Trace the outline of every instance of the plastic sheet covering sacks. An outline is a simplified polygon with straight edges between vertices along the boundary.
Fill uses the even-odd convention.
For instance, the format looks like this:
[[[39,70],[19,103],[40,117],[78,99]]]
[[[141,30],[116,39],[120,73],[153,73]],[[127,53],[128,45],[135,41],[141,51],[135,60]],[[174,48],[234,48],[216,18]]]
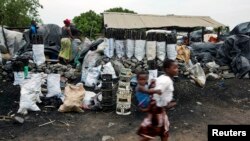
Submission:
[[[55,43],[55,45],[60,46],[61,36],[62,32],[61,27],[55,24],[45,24],[40,26],[39,26],[38,30],[38,34],[41,35],[43,35],[44,40],[44,44],[47,46],[51,43]]]
[[[166,56],[166,42],[157,42],[157,58],[162,61],[164,61],[164,60]]]
[[[124,57],[125,53],[125,51],[124,40],[115,40],[115,48],[117,57],[120,58]]]
[[[177,59],[184,61],[187,63],[189,62],[190,58],[190,52],[189,48],[188,48],[184,45],[179,46],[175,47],[177,48]]]
[[[100,59],[101,59],[101,55],[95,51],[89,51],[85,57],[84,58],[82,68],[82,74],[81,81],[84,82],[86,81],[87,71],[88,73],[88,68],[91,68],[96,66],[96,62]]]
[[[156,57],[156,41],[147,41],[146,46],[146,52],[147,60],[154,60]]]
[[[32,47],[33,55],[33,59],[37,66],[38,66],[44,63],[46,59],[44,53],[44,45],[42,44],[34,44]]]
[[[135,53],[134,54],[137,60],[140,61],[145,57],[145,49],[146,41],[144,40],[136,40],[135,43]]]
[[[104,41],[100,44],[98,46],[96,52],[100,53],[104,53],[104,52],[108,47],[108,39],[106,38],[104,38]]]
[[[107,57],[112,58],[114,56],[115,44],[115,40],[113,38],[109,38],[108,40],[107,38],[108,46],[109,47],[105,48],[104,53]]]
[[[74,39],[72,42],[71,47],[72,45],[72,58],[74,58],[78,55],[80,48],[79,47],[81,43],[81,40],[77,39]]]
[[[243,77],[248,73],[250,72],[250,37],[245,35],[234,35],[229,37],[228,37],[226,41],[224,43],[218,50],[216,63],[217,63],[220,65],[230,65],[233,71],[239,79]]]
[[[3,34],[3,29],[7,40],[7,44],[9,48],[10,54],[11,54],[13,58],[14,56],[20,48],[24,46],[26,42],[27,41],[23,40],[23,34],[19,32],[13,31],[8,30],[3,28],[0,28],[0,45],[6,46],[5,45],[5,41],[3,37],[4,37]]]
[[[191,75],[190,77],[198,84],[202,87],[204,87],[206,82],[206,76],[203,69],[202,68],[200,64],[201,63],[198,63],[194,65],[190,68],[189,69],[189,73],[190,71]]]
[[[101,72],[101,66],[99,66],[97,67],[89,68],[87,74],[86,78],[85,85],[89,87],[95,87],[97,85],[98,81],[98,77],[100,76]]]
[[[48,95],[47,93],[46,97],[51,97],[61,94],[60,81],[60,74],[48,74],[47,79],[47,85]]]
[[[34,74],[36,75],[32,75],[31,79],[25,79],[21,85],[21,94],[19,108],[18,113],[23,114],[25,114],[24,115],[28,113],[28,110],[35,111],[40,111],[39,107],[35,104],[38,103],[36,102],[41,103],[39,96],[41,93],[41,85],[42,79],[41,74]]]
[[[126,42],[126,54],[129,59],[132,57],[133,57],[135,48],[135,41],[130,39],[127,39]]]
[[[176,48],[176,44],[167,44],[167,55],[168,59],[176,60],[177,54]]]
[[[83,84],[81,83],[76,84],[78,85],[74,85],[68,84],[65,88],[65,92],[64,90],[65,96],[65,98],[62,105],[60,107],[58,111],[61,112],[83,112],[83,110],[81,108],[82,106],[85,93],[85,89],[83,88]]]
[[[103,66],[102,74],[111,74],[112,75],[112,79],[116,79],[117,78],[115,70],[110,61],[109,63],[108,63],[104,65]]]

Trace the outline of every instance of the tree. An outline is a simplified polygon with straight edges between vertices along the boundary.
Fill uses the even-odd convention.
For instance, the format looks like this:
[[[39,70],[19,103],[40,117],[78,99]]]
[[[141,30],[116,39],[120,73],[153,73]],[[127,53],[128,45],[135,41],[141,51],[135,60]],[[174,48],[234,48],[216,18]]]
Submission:
[[[22,27],[27,26],[30,24],[31,20],[40,21],[42,20],[39,18],[38,9],[41,8],[42,8],[42,6],[39,2],[39,0],[1,0],[0,3],[0,17],[1,25],[5,25],[11,27]]]
[[[94,35],[101,32],[102,26],[102,17],[98,14],[91,10],[90,11],[80,14],[80,16],[77,16],[73,18],[73,22],[76,26],[83,34],[83,35],[91,38],[95,36]]]
[[[116,8],[111,8],[107,10],[104,11],[107,12],[114,12],[127,13],[132,13],[137,14],[137,13],[131,10],[124,8],[124,9],[121,7],[114,7]]]
[[[90,11],[80,14],[80,15],[73,18],[73,22],[76,26],[83,34],[83,35],[87,37],[94,38],[96,34],[101,33],[103,26],[103,16],[100,14],[95,13],[94,11],[90,10]],[[131,13],[135,13],[135,12],[130,10],[121,8],[122,7],[118,7],[116,8],[112,8],[104,11],[107,12],[120,12]]]

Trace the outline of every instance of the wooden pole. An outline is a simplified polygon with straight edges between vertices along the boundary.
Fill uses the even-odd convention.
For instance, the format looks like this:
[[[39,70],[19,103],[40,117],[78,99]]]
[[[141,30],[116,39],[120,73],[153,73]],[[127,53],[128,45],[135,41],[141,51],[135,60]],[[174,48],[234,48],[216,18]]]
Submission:
[[[219,41],[220,31],[221,33],[221,27],[219,27],[217,33],[217,41]]]
[[[202,27],[202,42],[204,42],[204,39],[205,27]]]

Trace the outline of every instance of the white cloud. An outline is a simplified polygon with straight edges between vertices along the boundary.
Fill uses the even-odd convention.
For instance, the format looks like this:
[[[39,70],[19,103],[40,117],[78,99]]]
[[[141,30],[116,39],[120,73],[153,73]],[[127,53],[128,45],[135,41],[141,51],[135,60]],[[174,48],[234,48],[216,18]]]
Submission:
[[[122,7],[130,9],[142,14],[155,14],[164,15],[168,14],[185,15],[192,15],[209,16],[222,23],[231,27],[233,27],[241,22],[250,21],[250,0],[188,0],[70,0],[39,0],[44,7],[45,8],[40,10],[40,14],[42,19],[45,23],[54,23],[62,25],[62,21],[66,18],[72,19],[73,17],[78,15],[83,12],[90,10],[94,10],[98,13],[102,12],[107,9],[114,7]]]

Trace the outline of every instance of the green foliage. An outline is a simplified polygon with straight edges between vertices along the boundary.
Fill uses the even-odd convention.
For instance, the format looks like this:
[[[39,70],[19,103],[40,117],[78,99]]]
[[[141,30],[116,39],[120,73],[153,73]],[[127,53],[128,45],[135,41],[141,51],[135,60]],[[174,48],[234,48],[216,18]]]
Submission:
[[[78,16],[74,17],[73,21],[76,26],[79,30],[83,32],[83,35],[91,38],[92,37],[96,34],[101,32],[102,26],[102,17],[98,14],[91,10],[85,13],[80,14],[80,16]]]
[[[76,26],[83,34],[85,37],[94,38],[96,37],[94,36],[101,32],[103,25],[103,16],[100,14],[95,13],[94,11],[90,10],[90,11],[80,14],[80,15],[73,18],[73,22]],[[121,12],[130,13],[134,13],[136,12],[126,9],[124,9],[120,7],[116,8],[112,8],[104,11],[107,12]]]
[[[11,27],[22,27],[27,26],[30,24],[31,20],[42,21],[39,19],[38,8],[42,8],[42,6],[39,2],[39,0],[0,0],[0,19],[1,23],[0,24],[5,25]]]
[[[104,11],[107,12],[115,12],[128,13],[132,13],[137,14],[137,13],[131,10],[124,8],[124,9],[121,7],[114,7],[116,8],[111,8],[107,10]]]

